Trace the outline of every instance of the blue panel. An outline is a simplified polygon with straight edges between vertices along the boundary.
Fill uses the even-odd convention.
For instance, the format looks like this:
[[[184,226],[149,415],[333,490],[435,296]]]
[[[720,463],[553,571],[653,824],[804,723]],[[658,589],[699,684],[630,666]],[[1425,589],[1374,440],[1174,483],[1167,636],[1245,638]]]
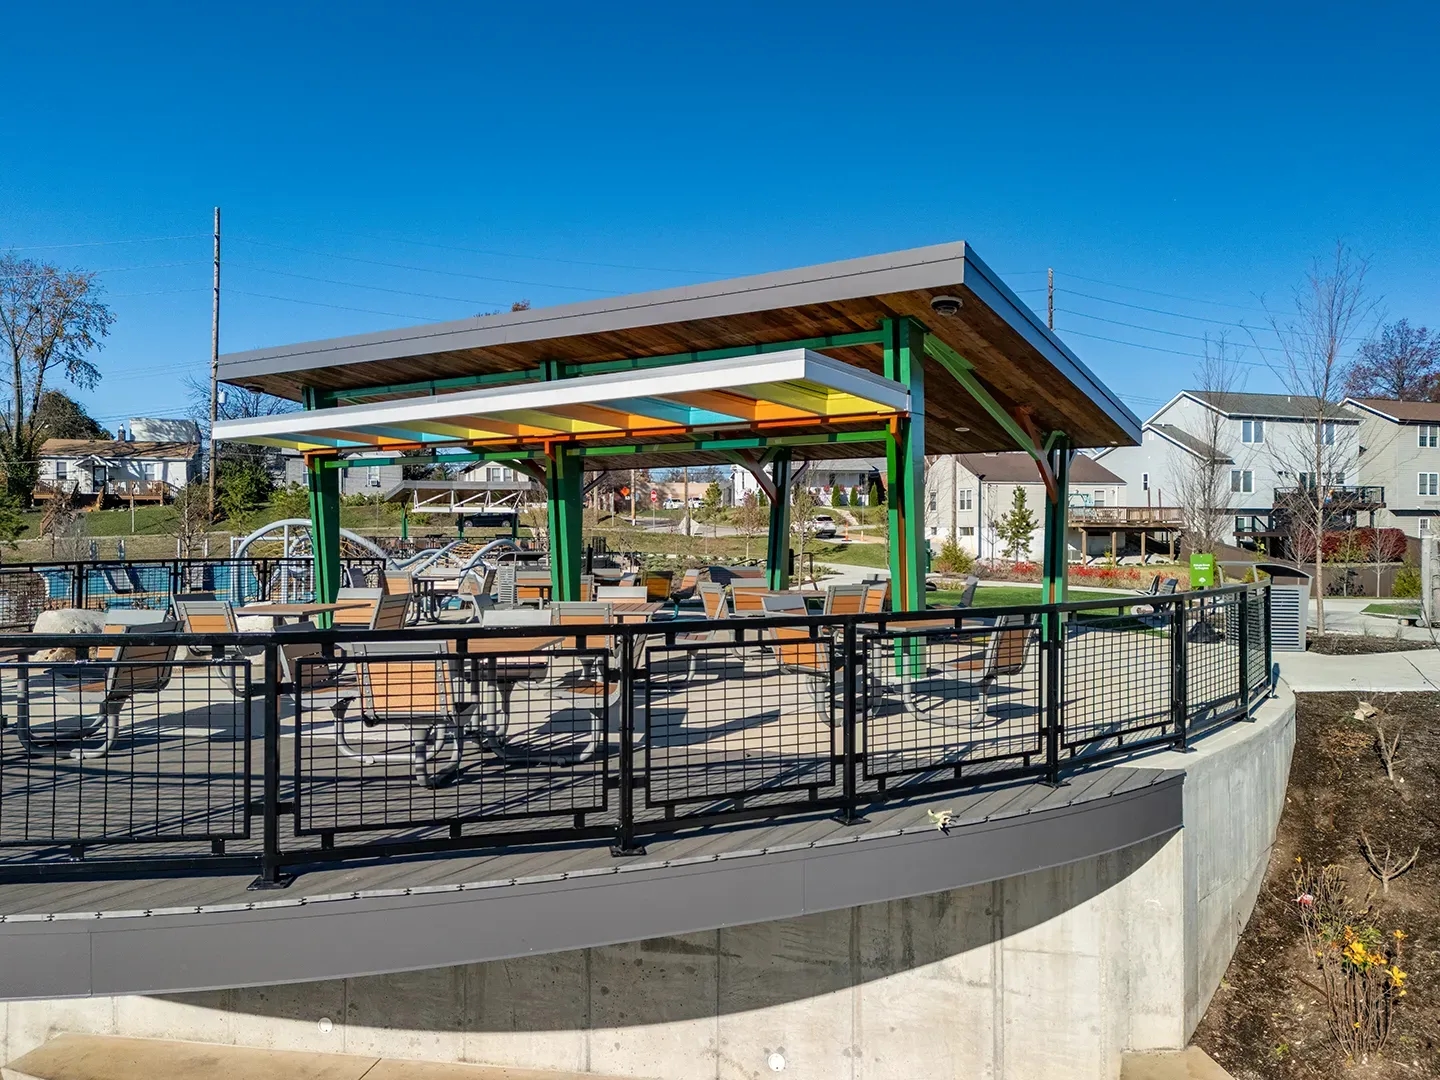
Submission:
[[[672,423],[685,426],[700,426],[746,422],[743,417],[696,408],[659,398],[645,397],[595,403],[602,407],[613,408],[650,416]]]

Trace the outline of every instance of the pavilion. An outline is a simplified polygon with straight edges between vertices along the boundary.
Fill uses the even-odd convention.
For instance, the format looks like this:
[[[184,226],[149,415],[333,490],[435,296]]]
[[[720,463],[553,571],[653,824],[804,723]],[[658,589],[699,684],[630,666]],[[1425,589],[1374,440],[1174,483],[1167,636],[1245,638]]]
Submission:
[[[548,502],[553,597],[578,596],[582,549],[580,504],[584,471],[726,463],[748,468],[771,500],[767,571],[772,589],[788,586],[789,484],[795,461],[883,453],[886,460],[893,607],[909,611],[924,607],[923,491],[926,455],[1022,449],[1032,457],[1046,491],[1043,602],[1064,600],[1066,507],[1070,461],[1076,450],[1134,444],[1141,423],[962,241],[935,246],[693,286],[222,356],[218,373],[224,382],[303,403],[304,411],[217,423],[215,439],[294,449],[306,456],[319,599],[331,600],[339,584],[339,469],[388,463],[500,461],[543,481]]]

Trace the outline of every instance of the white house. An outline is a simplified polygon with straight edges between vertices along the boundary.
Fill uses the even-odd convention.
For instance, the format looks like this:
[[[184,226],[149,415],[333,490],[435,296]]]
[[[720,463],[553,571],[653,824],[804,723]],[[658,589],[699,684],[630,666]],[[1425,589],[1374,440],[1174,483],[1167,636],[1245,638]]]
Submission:
[[[1426,536],[1440,530],[1440,403],[1350,397],[1345,403],[1359,414],[1360,457],[1368,491],[1363,492],[1366,504],[1384,503],[1375,513],[1376,526],[1400,528],[1410,537]]]
[[[107,496],[124,501],[134,499],[156,502],[171,498],[198,474],[200,466],[200,443],[116,440],[48,439],[39,449],[39,484],[34,495],[40,499],[50,498],[58,491],[82,501],[97,499],[103,502]]]
[[[1315,487],[1316,417],[1321,414],[1313,399],[1280,394],[1237,393],[1219,394],[1203,391],[1182,391],[1144,422],[1140,446],[1108,448],[1095,456],[1100,463],[1125,480],[1130,506],[1183,507],[1182,489],[1198,463],[1212,456],[1229,474],[1226,508],[1239,518],[1267,517],[1276,505],[1276,489]],[[1323,412],[1330,415],[1319,426],[1322,467],[1318,483],[1327,486],[1346,486],[1360,483],[1359,416],[1354,409],[1329,406]]]
[[[847,502],[857,492],[862,506],[866,504],[871,483],[883,483],[886,466],[884,458],[836,458],[799,463],[795,466],[797,486],[809,491],[821,506],[831,506],[832,491],[838,487],[844,491]],[[732,465],[729,488],[732,494],[732,505],[740,505],[748,494],[759,494],[759,486],[753,476],[745,466]]]
[[[953,533],[962,549],[985,559],[1003,556],[998,534],[1000,520],[1012,510],[1016,490],[1024,491],[1025,501],[1036,522],[1025,558],[1038,559],[1041,555],[1046,494],[1035,460],[1023,452],[1007,452],[941,456],[932,460],[927,471],[925,486],[926,537],[934,551]],[[1070,500],[1071,506],[1100,507],[1125,505],[1125,480],[1086,455],[1075,456],[1070,473]],[[1080,532],[1070,529],[1068,541],[1072,557],[1080,557]]]

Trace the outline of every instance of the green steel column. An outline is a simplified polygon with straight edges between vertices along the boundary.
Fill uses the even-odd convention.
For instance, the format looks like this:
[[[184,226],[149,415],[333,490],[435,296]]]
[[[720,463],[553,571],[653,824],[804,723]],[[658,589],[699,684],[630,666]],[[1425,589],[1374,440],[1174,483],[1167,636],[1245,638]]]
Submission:
[[[545,485],[547,497],[551,571],[552,599],[562,601],[579,600],[582,553],[582,460],[564,447],[555,447],[545,460]]]
[[[315,570],[314,574],[316,601],[322,603],[333,603],[338,593],[341,577],[340,548],[340,469],[325,467],[327,460],[319,456],[311,456],[306,459],[306,470]]]
[[[887,487],[886,499],[889,517],[891,592],[892,611],[922,610],[925,606],[924,507],[924,435],[925,413],[923,366],[926,328],[911,319],[884,320],[884,375],[908,387],[911,398],[910,415],[895,422],[886,441]]]
[[[1056,481],[1056,500],[1046,499],[1042,564],[1042,603],[1061,603],[1065,602],[1068,565],[1067,549],[1069,472],[1073,454],[1068,437],[1060,434],[1047,453],[1048,463]]]
[[[779,448],[774,451],[771,466],[776,498],[772,501],[767,536],[767,585],[771,590],[786,590],[789,584],[789,538],[791,519],[791,491],[792,461],[790,448]]]

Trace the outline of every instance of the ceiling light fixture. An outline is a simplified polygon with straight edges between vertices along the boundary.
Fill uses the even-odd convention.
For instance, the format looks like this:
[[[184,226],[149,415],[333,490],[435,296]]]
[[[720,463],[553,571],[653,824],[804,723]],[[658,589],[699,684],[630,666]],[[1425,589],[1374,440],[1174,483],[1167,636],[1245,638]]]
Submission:
[[[940,295],[933,298],[930,303],[933,311],[942,316],[953,317],[958,314],[962,306],[961,298],[949,295]]]

